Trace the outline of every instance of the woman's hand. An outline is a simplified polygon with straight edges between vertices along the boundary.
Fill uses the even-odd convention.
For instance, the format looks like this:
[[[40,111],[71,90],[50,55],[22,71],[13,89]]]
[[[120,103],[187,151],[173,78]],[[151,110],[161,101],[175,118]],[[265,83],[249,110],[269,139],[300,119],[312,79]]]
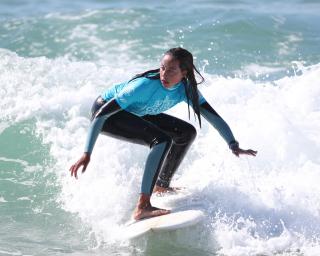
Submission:
[[[241,154],[255,156],[256,156],[257,153],[258,152],[250,149],[246,150],[242,149],[237,146],[232,148],[232,153],[236,155],[238,158],[240,155]]]
[[[90,154],[88,153],[84,153],[78,161],[70,167],[69,171],[71,172],[71,176],[73,176],[77,179],[78,178],[77,175],[78,169],[82,166],[83,166],[82,171],[82,173],[84,173],[90,161]]]

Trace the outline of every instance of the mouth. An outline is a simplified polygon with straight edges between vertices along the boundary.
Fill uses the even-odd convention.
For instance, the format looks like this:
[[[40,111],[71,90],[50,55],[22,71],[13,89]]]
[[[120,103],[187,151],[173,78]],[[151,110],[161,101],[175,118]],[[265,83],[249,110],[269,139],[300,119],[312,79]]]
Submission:
[[[163,79],[162,78],[161,83],[164,85],[168,85],[169,83],[169,82]]]

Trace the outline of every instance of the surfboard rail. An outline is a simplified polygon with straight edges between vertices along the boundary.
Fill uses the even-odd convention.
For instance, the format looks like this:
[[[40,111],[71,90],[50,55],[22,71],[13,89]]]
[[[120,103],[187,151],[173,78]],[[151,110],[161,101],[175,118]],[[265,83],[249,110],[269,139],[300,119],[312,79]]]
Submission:
[[[155,232],[170,231],[179,229],[195,225],[201,221],[204,217],[204,213],[200,210],[186,210],[180,211],[172,212],[168,214],[150,218],[140,220],[136,221],[132,221],[124,225],[124,236],[129,239],[133,238],[138,237],[148,232],[153,231]]]

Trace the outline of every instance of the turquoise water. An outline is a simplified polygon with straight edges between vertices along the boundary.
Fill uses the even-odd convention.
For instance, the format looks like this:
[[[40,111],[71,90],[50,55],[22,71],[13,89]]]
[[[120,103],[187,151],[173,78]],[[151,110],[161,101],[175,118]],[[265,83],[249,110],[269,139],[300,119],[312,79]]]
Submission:
[[[197,1],[72,1],[0,1],[0,106],[2,110],[0,119],[0,255],[275,255],[320,255],[320,190],[318,183],[320,176],[319,140],[320,122],[320,82],[320,3],[316,1]],[[88,170],[78,181],[71,180],[68,171],[69,167],[81,154],[89,124],[88,113],[92,102],[107,86],[129,78],[137,72],[156,67],[164,51],[179,45],[189,49],[194,55],[197,66],[202,72],[206,80],[200,89],[212,105],[228,122],[243,147],[260,151],[255,159],[249,157],[235,158],[215,131],[206,124],[201,131],[194,120],[189,120],[198,128],[198,136],[173,181],[175,185],[188,187],[187,192],[162,198],[153,198],[156,205],[189,207],[203,210],[206,215],[205,221],[196,227],[167,233],[150,234],[130,242],[121,238],[122,226],[130,216],[138,194],[144,162],[149,149],[100,136]],[[182,104],[168,112],[188,121],[187,108]]]

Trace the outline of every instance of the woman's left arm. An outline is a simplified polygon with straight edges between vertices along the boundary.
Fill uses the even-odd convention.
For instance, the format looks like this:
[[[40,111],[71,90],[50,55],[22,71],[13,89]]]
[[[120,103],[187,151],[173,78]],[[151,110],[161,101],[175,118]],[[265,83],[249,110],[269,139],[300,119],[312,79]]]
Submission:
[[[200,112],[203,117],[213,126],[216,128],[219,133],[227,143],[232,151],[238,158],[240,154],[243,154],[255,156],[258,152],[250,149],[246,150],[240,148],[238,142],[235,138],[229,126],[215,110],[211,107],[207,101],[204,101],[204,102],[200,104]]]

